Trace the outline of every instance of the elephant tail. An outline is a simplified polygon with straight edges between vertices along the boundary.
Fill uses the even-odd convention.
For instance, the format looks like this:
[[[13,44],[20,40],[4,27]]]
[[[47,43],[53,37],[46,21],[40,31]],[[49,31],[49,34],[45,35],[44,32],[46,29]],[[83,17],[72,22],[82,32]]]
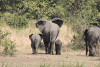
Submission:
[[[86,56],[88,52],[88,42],[87,44],[88,36],[88,29],[85,29],[84,34],[84,38],[86,45]]]
[[[86,42],[88,34],[88,29],[85,29],[84,31],[83,38]]]
[[[84,31],[84,35],[87,35],[88,29],[85,29]]]

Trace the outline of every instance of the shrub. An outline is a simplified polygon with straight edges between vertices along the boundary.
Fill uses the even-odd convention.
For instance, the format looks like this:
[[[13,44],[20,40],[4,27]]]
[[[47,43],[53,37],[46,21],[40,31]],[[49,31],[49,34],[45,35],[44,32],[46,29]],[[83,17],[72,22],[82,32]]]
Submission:
[[[12,18],[10,18],[8,19],[7,24],[12,27],[17,28],[26,28],[28,26],[28,22],[27,18],[26,18],[22,16],[16,16]]]
[[[3,16],[7,24],[12,27],[17,28],[24,28],[28,27],[28,19],[26,17],[22,16],[18,15],[20,16],[15,16],[15,15],[8,12],[6,12]]]
[[[8,33],[3,34],[1,30],[0,31],[0,46],[4,47],[3,52],[2,50],[2,54],[6,56],[6,55],[10,55],[11,56],[15,55],[15,53],[17,50],[14,42],[6,38],[6,36],[10,34],[11,33],[6,32]]]
[[[83,50],[85,49],[85,43],[82,39],[82,38],[79,34],[76,36],[74,35],[72,40],[70,41],[74,43],[73,44],[68,46],[70,48],[74,50],[84,49]]]
[[[84,27],[88,27],[85,25],[87,23],[83,23],[87,21],[84,21],[84,19],[77,17],[79,18],[75,17],[72,17],[70,21],[72,23],[70,24],[74,32],[76,32],[75,36],[74,34],[72,41],[71,39],[72,45],[71,43],[68,47],[74,50],[84,49],[83,50],[85,49],[85,43],[83,37],[83,33]],[[77,20],[76,21],[76,19],[77,19]]]
[[[10,40],[5,40],[3,44],[1,45],[5,48],[4,49],[2,53],[5,55],[9,55],[11,56],[15,55],[15,53],[17,50],[14,42]]]

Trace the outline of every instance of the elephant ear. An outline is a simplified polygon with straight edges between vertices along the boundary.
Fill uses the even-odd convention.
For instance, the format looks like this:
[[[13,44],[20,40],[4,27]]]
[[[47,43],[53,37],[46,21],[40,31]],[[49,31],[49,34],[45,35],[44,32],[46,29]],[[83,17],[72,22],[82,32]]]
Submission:
[[[30,34],[32,35],[29,35],[29,39],[31,40],[31,36],[34,34]]]
[[[39,28],[40,26],[44,26],[46,22],[46,20],[42,18],[43,19],[38,20],[36,23],[36,27]]]
[[[55,18],[51,20],[54,24],[55,23],[60,27],[62,27],[63,23],[63,21],[59,18]]]
[[[41,38],[41,41],[43,39],[43,35],[41,34],[39,34]]]

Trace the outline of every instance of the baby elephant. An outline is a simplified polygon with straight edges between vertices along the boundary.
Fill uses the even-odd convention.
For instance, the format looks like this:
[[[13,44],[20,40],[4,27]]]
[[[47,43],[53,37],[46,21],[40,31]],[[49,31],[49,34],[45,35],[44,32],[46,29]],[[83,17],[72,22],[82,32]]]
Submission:
[[[57,55],[61,55],[61,48],[62,44],[61,40],[57,39],[59,40],[56,40],[55,44],[56,54]]]
[[[30,36],[29,34],[29,38],[31,41],[31,45],[33,53],[34,54],[38,54],[38,47],[41,43],[41,42],[43,35],[41,34],[31,34]]]

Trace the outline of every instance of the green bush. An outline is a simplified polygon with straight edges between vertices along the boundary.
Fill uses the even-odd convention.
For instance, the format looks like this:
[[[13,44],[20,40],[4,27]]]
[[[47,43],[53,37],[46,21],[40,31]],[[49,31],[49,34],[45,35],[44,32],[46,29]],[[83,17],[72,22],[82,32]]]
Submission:
[[[81,36],[83,36],[78,34],[77,36],[74,35],[72,40],[70,41],[74,44],[69,45],[68,47],[74,50],[79,50],[79,49],[83,50],[87,47],[85,47],[85,43],[82,38]]]
[[[71,39],[72,45],[71,43],[68,47],[74,50],[84,49],[83,50],[85,49],[85,43],[83,37],[83,31],[85,27],[88,27],[84,25],[87,23],[83,23],[87,21],[84,21],[84,19],[80,17],[75,17],[75,16],[71,18],[70,17],[70,21],[71,25],[70,23],[71,27],[76,34],[74,35],[72,41]],[[77,20],[76,21],[76,19],[77,19]]]
[[[1,45],[5,48],[4,49],[2,53],[5,55],[9,55],[11,56],[15,55],[15,53],[17,50],[14,42],[10,40],[5,40],[3,44]]]
[[[10,18],[8,19],[7,24],[12,27],[17,28],[24,28],[28,27],[28,22],[27,18],[20,16],[16,16],[12,18]]]
[[[22,16],[17,16],[19,15],[15,16],[15,15],[8,12],[6,12],[3,16],[4,19],[8,25],[14,28],[24,28],[28,27],[28,19],[26,17]]]
[[[6,36],[10,34],[11,33],[6,32],[8,33],[3,34],[1,30],[0,31],[0,46],[4,47],[3,51],[2,52],[3,55],[8,55],[12,56],[16,54],[15,53],[17,50],[14,42],[6,38]]]

